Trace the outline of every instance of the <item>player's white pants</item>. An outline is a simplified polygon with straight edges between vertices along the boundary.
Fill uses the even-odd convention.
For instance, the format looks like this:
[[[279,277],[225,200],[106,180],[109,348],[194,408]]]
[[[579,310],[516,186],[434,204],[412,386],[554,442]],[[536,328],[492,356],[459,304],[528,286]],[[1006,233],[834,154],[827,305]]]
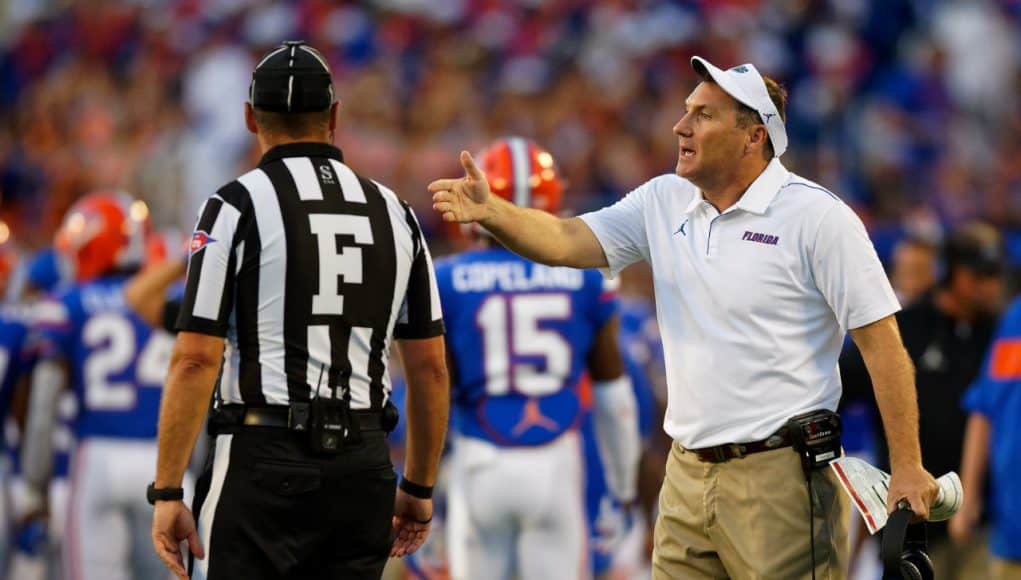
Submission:
[[[590,577],[584,504],[583,460],[579,436],[572,430],[546,446],[504,448],[476,439],[460,437],[455,440],[451,459],[448,513],[448,540],[451,573],[454,580],[473,580],[482,578],[500,580],[516,577],[531,580],[566,580]]]
[[[145,500],[145,488],[154,478],[156,463],[156,442],[121,439],[86,438],[82,440],[73,458],[71,472],[71,488],[66,519],[67,525],[62,548],[62,567],[66,580],[123,580],[146,579],[161,580],[168,577],[168,572],[154,552],[151,542],[152,509]]]

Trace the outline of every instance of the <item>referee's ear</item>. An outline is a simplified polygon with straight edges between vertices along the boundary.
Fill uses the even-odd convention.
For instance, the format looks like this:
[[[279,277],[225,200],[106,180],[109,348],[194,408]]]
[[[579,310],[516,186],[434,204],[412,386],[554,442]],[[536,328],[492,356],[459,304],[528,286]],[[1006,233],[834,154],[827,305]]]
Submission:
[[[331,136],[336,129],[339,122],[340,107],[340,103],[339,99],[332,104],[330,108],[329,121],[329,131]]]
[[[259,134],[258,127],[255,120],[254,110],[250,102],[246,102],[244,106],[245,116],[245,121],[247,129],[253,134]]]

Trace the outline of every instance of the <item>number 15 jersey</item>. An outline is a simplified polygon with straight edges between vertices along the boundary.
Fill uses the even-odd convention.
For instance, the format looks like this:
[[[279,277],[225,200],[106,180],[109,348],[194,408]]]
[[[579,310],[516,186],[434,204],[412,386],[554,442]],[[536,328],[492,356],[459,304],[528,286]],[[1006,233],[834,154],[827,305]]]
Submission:
[[[436,273],[452,366],[452,415],[454,428],[465,436],[483,439],[502,446],[544,445],[576,425],[583,410],[578,387],[597,333],[617,310],[616,294],[607,287],[598,271],[544,266],[529,261],[502,248],[469,251],[436,263]]]

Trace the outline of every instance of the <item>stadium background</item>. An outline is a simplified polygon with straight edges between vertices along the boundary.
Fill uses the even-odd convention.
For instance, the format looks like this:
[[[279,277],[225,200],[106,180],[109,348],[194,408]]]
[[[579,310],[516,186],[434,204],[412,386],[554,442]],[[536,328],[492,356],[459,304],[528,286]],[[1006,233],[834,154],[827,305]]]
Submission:
[[[1006,233],[1015,263],[1021,260],[1021,75],[1021,1],[854,0],[720,0],[686,3],[651,0],[386,0],[355,4],[324,1],[190,0],[80,1],[6,0],[0,20],[0,211],[20,241],[33,248],[47,243],[64,210],[77,196],[99,187],[121,187],[148,200],[158,225],[190,229],[199,202],[254,158],[254,142],[245,130],[241,109],[254,57],[282,39],[304,38],[327,54],[344,110],[338,141],[351,165],[389,185],[415,205],[435,239],[441,232],[424,187],[431,179],[457,171],[456,152],[504,134],[528,135],[552,151],[569,183],[568,206],[580,211],[604,205],[654,175],[672,170],[677,144],[670,130],[694,81],[687,59],[696,52],[727,66],[750,60],[785,84],[791,95],[788,126],[793,145],[784,163],[840,193],[864,218],[884,259],[905,229],[930,232],[980,216]]]
[[[241,107],[257,56],[282,40],[304,38],[330,60],[343,110],[337,141],[351,167],[388,185],[414,205],[437,255],[456,246],[430,206],[425,184],[438,177],[458,174],[457,151],[477,149],[494,137],[517,133],[534,139],[552,152],[569,186],[565,204],[576,213],[606,205],[654,175],[672,171],[678,151],[672,128],[695,81],[688,58],[697,53],[725,67],[750,60],[790,90],[787,127],[793,144],[783,160],[788,167],[838,192],[863,218],[885,263],[897,241],[909,234],[935,240],[951,227],[980,218],[1004,233],[1016,290],[1021,258],[1021,2],[1014,0],[939,1],[935,0],[724,0],[680,2],[657,0],[379,0],[372,2],[225,0],[6,0],[0,7],[0,216],[25,252],[48,246],[67,206],[95,189],[121,188],[148,201],[156,226],[189,232],[200,202],[258,158],[255,142],[245,129]]]

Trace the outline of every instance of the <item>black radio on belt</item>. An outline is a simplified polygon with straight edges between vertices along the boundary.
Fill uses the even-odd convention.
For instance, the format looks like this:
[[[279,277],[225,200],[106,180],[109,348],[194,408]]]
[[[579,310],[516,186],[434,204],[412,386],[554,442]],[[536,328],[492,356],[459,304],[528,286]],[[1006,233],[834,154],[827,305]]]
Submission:
[[[352,422],[350,418],[348,401],[341,399],[320,397],[311,401],[309,407],[309,422],[308,431],[311,447],[314,452],[327,455],[335,455],[343,449],[345,441],[351,436]]]
[[[794,448],[801,458],[803,468],[807,476],[812,471],[826,466],[833,460],[840,456],[841,450],[841,423],[839,415],[829,410],[816,410],[790,418],[786,425]]]
[[[332,383],[329,390],[330,394],[329,398],[318,396],[309,402],[308,434],[311,448],[314,452],[325,455],[336,455],[342,451],[346,443],[359,441],[361,435],[358,423],[352,419],[350,405],[350,393],[345,388],[343,397],[337,397],[337,385]],[[319,383],[322,381],[325,365],[321,365]],[[319,391],[319,384],[316,389],[317,396]]]

